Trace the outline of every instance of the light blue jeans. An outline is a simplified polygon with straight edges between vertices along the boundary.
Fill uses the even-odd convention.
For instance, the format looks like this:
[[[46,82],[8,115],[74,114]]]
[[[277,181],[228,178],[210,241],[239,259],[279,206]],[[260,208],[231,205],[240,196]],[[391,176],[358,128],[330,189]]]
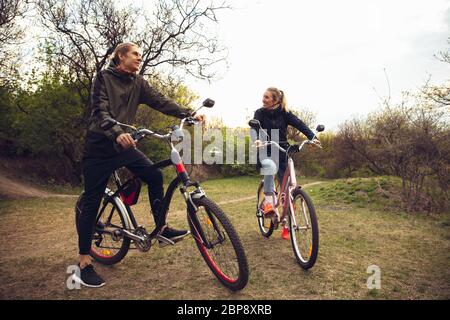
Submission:
[[[273,194],[275,190],[275,185],[274,178],[275,174],[279,174],[278,175],[279,180],[281,184],[286,168],[286,162],[281,158],[275,157],[280,160],[276,161],[273,158],[267,157],[267,150],[266,152],[266,156],[260,160],[261,167],[260,169],[261,175],[264,175],[264,194],[268,195],[269,194]],[[258,139],[258,135],[254,129],[251,129],[250,132],[251,140],[254,141]],[[260,140],[265,141],[265,138],[260,138]],[[260,157],[262,149],[259,153]]]
[[[266,158],[261,160],[261,174],[264,175],[264,194],[273,194],[275,190],[275,186],[274,177],[276,173],[281,184],[286,168],[286,162],[276,163],[272,158]]]
[[[274,177],[274,176],[277,172],[277,166],[275,162],[271,159],[267,158],[262,160],[261,161],[261,174],[264,175],[264,194],[269,195],[269,194],[273,194],[275,190]]]

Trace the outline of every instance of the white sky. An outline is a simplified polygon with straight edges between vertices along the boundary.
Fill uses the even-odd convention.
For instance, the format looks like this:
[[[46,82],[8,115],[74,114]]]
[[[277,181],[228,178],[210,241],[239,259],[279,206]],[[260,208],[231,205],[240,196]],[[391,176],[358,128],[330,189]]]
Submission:
[[[234,9],[221,12],[218,16],[219,39],[228,50],[228,69],[222,73],[222,78],[210,83],[203,81],[187,78],[185,84],[200,96],[198,103],[208,97],[216,101],[216,107],[202,111],[210,117],[220,117],[227,126],[247,126],[245,117],[252,117],[255,110],[261,106],[262,95],[267,87],[274,86],[284,90],[290,106],[297,108],[305,107],[317,114],[317,123],[324,124],[327,129],[336,129],[339,124],[358,115],[364,115],[379,107],[380,96],[387,96],[389,92],[384,69],[389,77],[391,98],[396,102],[404,90],[416,90],[425,83],[431,73],[431,83],[440,84],[450,79],[450,65],[437,60],[434,55],[450,49],[447,40],[450,36],[450,0],[252,0],[226,0]],[[129,0],[144,4],[148,9],[152,9],[152,0]]]
[[[450,65],[439,61],[433,56],[440,51],[449,50],[447,39],[450,35],[450,1],[442,0],[394,0],[361,1],[355,0],[228,0],[235,9],[219,14],[219,35],[229,52],[228,60],[229,68],[221,79],[210,84],[196,80],[188,80],[187,85],[201,96],[200,101],[207,97],[216,99],[216,107],[203,113],[220,118],[229,126],[246,126],[246,115],[253,115],[254,110],[262,106],[261,100],[266,87],[275,86],[285,91],[289,106],[307,108],[317,113],[317,122],[325,125],[329,129],[336,129],[339,124],[356,115],[365,115],[379,106],[380,99],[374,89],[382,96],[387,96],[389,91],[384,72],[385,68],[389,79],[392,99],[397,100],[403,90],[415,90],[424,84],[430,73],[432,83],[441,83],[450,78]]]

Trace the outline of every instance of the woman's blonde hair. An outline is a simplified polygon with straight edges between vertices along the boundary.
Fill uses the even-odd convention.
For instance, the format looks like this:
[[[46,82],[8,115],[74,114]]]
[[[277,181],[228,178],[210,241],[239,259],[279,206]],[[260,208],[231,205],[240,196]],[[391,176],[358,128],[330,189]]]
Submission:
[[[119,54],[121,55],[125,55],[130,49],[132,46],[140,47],[134,43],[130,42],[124,42],[126,43],[121,43],[117,45],[113,53],[109,56],[109,60],[115,64],[117,66],[119,65],[120,61]]]
[[[272,93],[272,96],[274,100],[277,104],[281,105],[282,110],[286,112],[288,111],[287,101],[285,95],[283,91],[278,89],[279,88],[272,87],[270,87],[266,90]]]

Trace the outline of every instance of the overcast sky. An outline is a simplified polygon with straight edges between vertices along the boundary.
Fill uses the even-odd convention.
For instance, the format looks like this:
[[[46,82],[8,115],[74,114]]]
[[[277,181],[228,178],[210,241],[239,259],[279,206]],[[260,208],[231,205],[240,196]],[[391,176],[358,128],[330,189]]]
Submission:
[[[245,126],[246,113],[253,115],[254,110],[262,106],[261,100],[266,87],[275,86],[285,91],[290,106],[305,107],[317,113],[317,122],[323,123],[328,129],[336,129],[338,124],[357,115],[363,115],[377,108],[380,100],[378,96],[387,96],[389,92],[384,69],[389,79],[392,99],[399,99],[402,90],[415,90],[424,84],[430,73],[432,83],[441,83],[450,78],[450,65],[438,61],[434,55],[449,48],[447,40],[450,35],[450,1],[442,0],[418,1],[414,0],[386,0],[368,1],[346,0],[335,1],[331,0],[230,0],[234,9],[220,15],[219,36],[229,51],[228,60],[229,67],[221,79],[210,84],[189,79],[187,84],[201,96],[200,100],[209,97],[216,100],[216,108],[204,112],[208,115],[222,117],[225,124],[232,126]]]
[[[267,87],[276,86],[285,92],[289,106],[296,108],[306,107],[317,114],[317,122],[325,125],[327,129],[336,129],[339,124],[358,115],[365,115],[379,107],[380,98],[389,94],[385,71],[389,79],[391,99],[399,100],[403,90],[417,91],[431,75],[431,83],[440,84],[450,79],[450,65],[439,61],[435,56],[441,51],[450,50],[447,40],[450,36],[450,0],[240,0],[226,0],[234,9],[219,13],[218,33],[221,43],[228,49],[227,70],[222,70],[221,77],[211,83],[187,78],[185,83],[201,97],[197,103],[208,97],[216,100],[216,107],[203,112],[211,117],[221,117],[227,126],[246,126],[246,118],[262,105],[262,95]],[[150,0],[128,0],[144,5],[149,9],[154,9]]]

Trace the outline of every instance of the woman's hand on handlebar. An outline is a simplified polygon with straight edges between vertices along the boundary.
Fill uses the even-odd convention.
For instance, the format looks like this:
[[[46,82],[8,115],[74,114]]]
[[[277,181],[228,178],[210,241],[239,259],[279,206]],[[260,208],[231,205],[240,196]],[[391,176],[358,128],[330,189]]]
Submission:
[[[116,139],[116,141],[122,148],[127,149],[131,147],[136,147],[136,143],[129,133],[121,133]]]
[[[260,140],[255,140],[253,144],[254,146],[258,148],[262,146],[263,144],[264,143]]]
[[[316,138],[315,137],[312,141],[311,139],[312,145],[318,146],[316,147],[322,148],[321,142]]]

